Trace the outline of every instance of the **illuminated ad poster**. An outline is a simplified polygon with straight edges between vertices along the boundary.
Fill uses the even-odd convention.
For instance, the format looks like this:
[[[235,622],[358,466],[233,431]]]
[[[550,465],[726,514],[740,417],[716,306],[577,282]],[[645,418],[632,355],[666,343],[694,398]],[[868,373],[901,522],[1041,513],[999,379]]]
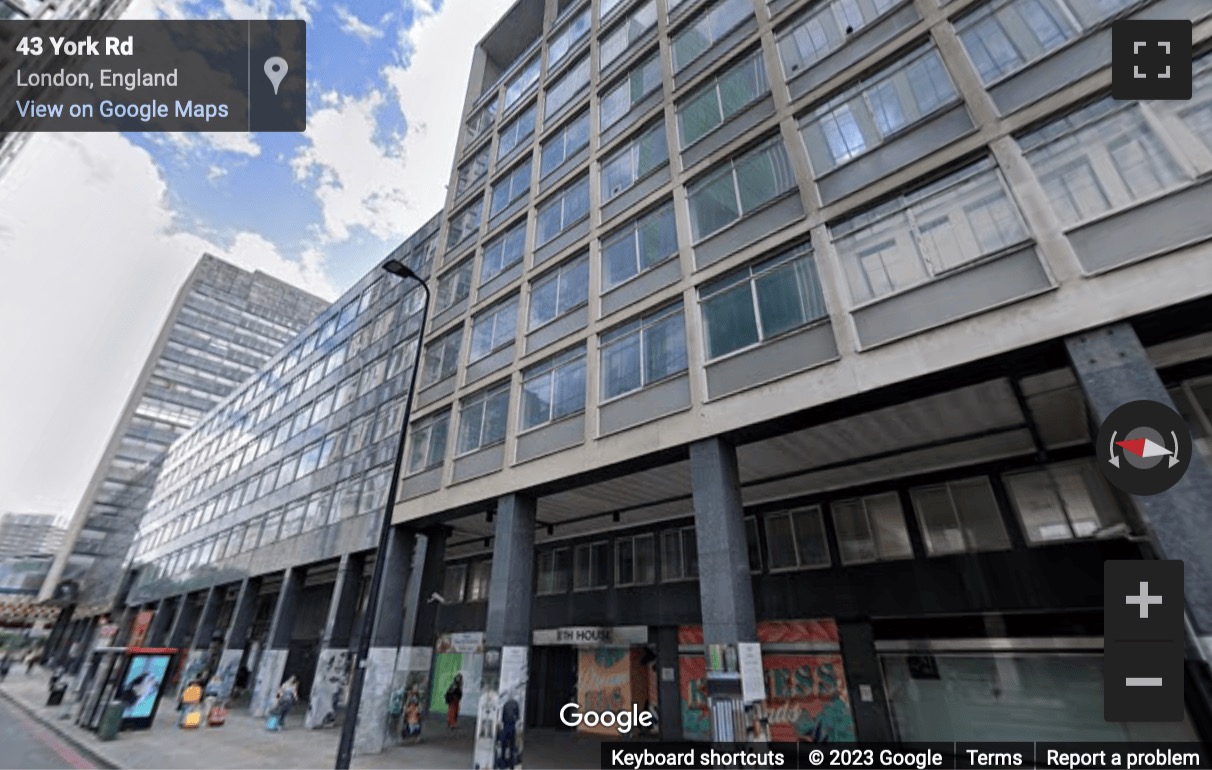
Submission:
[[[162,690],[165,685],[173,654],[131,654],[116,698],[124,704],[123,719],[123,727],[150,728]]]
[[[766,694],[764,710],[769,723],[770,740],[777,742],[854,742],[856,736],[841,652],[820,652],[821,645],[839,646],[837,626],[832,620],[764,621],[758,624],[758,635],[762,648],[762,665]],[[711,740],[710,709],[707,696],[707,663],[704,655],[702,629],[698,626],[684,626],[679,629],[679,659],[683,733],[687,740]]]

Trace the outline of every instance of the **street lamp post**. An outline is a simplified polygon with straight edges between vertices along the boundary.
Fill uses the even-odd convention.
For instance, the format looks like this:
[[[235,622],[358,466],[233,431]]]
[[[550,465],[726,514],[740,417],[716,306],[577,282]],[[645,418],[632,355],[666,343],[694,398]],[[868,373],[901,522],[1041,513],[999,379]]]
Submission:
[[[415,281],[424,293],[424,301],[408,393],[405,398],[405,405],[394,469],[391,478],[386,506],[381,526],[374,569],[372,574],[363,621],[360,626],[357,650],[357,665],[353,673],[345,719],[338,748],[335,766],[336,770],[348,770],[351,761],[355,734],[377,606],[385,570],[385,557],[392,526],[392,514],[396,502],[399,480],[402,470],[406,438],[418,373],[421,363],[421,346],[430,300],[430,293],[426,282],[403,263],[393,259],[383,264],[383,269],[401,278]]]

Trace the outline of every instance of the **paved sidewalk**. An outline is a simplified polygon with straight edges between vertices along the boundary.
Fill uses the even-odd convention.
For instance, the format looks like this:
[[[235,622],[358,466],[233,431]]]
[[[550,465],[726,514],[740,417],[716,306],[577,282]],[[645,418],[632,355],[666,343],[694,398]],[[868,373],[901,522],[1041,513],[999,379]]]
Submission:
[[[134,770],[203,770],[209,768],[239,770],[301,770],[333,767],[340,732],[335,729],[308,730],[302,727],[303,711],[290,714],[285,731],[267,732],[264,720],[249,716],[245,708],[233,708],[224,727],[183,730],[176,726],[177,713],[171,696],[162,701],[152,729],[122,732],[115,741],[100,741],[93,732],[74,725],[77,703],[46,707],[49,673],[38,669],[28,677],[22,668],[15,668],[0,686],[0,696],[79,748],[115,768]],[[388,748],[383,754],[355,756],[351,765],[359,770],[385,770],[389,768],[452,769],[471,768],[472,756],[472,724],[452,733],[445,727],[444,717],[434,715],[425,721],[421,744]],[[525,768],[596,768],[600,767],[599,740],[567,732],[535,729],[527,733],[524,763]]]

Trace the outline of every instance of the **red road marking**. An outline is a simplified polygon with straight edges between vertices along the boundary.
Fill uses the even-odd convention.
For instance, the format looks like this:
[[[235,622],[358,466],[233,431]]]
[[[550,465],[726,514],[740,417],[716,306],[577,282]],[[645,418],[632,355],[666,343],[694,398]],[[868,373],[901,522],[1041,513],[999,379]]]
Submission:
[[[67,763],[78,770],[92,770],[95,766],[72,748],[26,715],[18,706],[10,704],[11,709],[28,732],[38,738],[58,754]]]

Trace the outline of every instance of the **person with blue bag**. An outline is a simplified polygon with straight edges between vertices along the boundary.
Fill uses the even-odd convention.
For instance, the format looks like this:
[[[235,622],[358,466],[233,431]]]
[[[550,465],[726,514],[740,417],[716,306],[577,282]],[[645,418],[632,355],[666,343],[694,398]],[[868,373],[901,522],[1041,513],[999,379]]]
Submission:
[[[267,722],[267,729],[273,731],[279,731],[283,729],[285,718],[291,709],[298,701],[298,693],[299,681],[297,676],[292,674],[280,687],[276,695],[273,707],[270,710]]]

